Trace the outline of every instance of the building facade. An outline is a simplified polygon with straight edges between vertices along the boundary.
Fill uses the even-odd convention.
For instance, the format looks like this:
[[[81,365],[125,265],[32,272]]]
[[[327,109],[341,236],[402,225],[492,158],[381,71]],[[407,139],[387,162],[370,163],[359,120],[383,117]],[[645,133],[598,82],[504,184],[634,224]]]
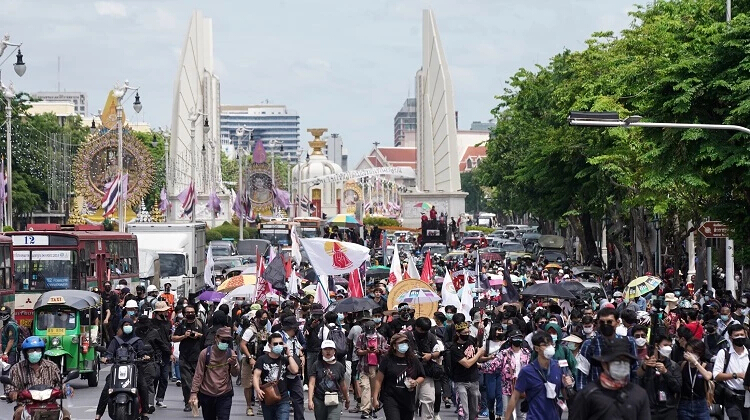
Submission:
[[[274,153],[286,160],[290,158],[296,161],[296,154],[299,147],[299,114],[295,111],[290,110],[284,105],[261,104],[257,105],[222,105],[220,119],[220,134],[222,149],[230,154],[232,150],[236,150],[241,147],[251,152],[253,145],[250,140],[250,132],[252,129],[252,141],[261,139],[267,152]],[[273,139],[279,140],[279,144],[275,146],[270,145]],[[245,133],[238,135],[238,128],[245,128]]]
[[[84,116],[88,115],[88,105],[87,94],[83,92],[38,92],[31,95],[33,98],[48,102],[62,102],[74,104],[74,111],[79,115]]]
[[[329,138],[326,139],[326,145],[322,150],[329,160],[340,166],[344,172],[348,171],[348,150],[343,145],[343,137],[336,133],[332,133]]]
[[[402,107],[394,118],[394,146],[397,147],[401,146],[410,147],[415,147],[415,135],[417,124],[417,102],[416,98],[407,98]]]

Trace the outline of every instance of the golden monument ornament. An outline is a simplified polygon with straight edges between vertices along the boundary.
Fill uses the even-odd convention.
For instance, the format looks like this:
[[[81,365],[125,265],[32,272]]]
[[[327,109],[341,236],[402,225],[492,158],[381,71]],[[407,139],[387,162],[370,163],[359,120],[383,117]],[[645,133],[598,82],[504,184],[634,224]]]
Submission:
[[[103,129],[95,134],[79,148],[73,163],[74,187],[76,196],[82,197],[84,202],[83,208],[94,209],[94,214],[88,214],[82,211],[82,217],[91,222],[100,223],[104,220],[101,205],[102,198],[105,194],[106,184],[114,180],[118,173],[118,137],[116,119],[116,103],[111,91],[102,116]],[[132,208],[138,205],[150,191],[154,180],[154,170],[155,166],[151,153],[126,125],[123,129],[123,175],[128,174],[126,212],[132,214]],[[111,125],[108,121],[110,120],[114,111],[115,124]],[[133,217],[128,213],[125,220],[129,220]]]

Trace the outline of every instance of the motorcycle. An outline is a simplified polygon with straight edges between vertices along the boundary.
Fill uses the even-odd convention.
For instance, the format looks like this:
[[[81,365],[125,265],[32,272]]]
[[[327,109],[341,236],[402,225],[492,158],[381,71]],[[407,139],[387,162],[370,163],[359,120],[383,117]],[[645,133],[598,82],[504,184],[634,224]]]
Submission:
[[[21,416],[21,420],[63,420],[62,400],[66,398],[65,390],[60,388],[53,388],[49,385],[36,385],[26,389],[22,390],[18,392],[17,400],[18,404],[23,405],[23,410]],[[71,370],[62,381],[63,386],[70,381],[79,377],[79,370]],[[12,382],[9,376],[0,376],[0,383],[11,386]],[[9,403],[13,402],[8,400]]]
[[[114,420],[138,420],[144,417],[146,413],[141,413],[141,406],[138,391],[138,364],[150,360],[147,355],[140,359],[134,349],[130,346],[121,346],[113,358],[111,372],[109,379],[105,386],[107,386],[109,391],[108,412],[109,417]],[[106,348],[98,345],[97,350],[102,354],[106,354]]]

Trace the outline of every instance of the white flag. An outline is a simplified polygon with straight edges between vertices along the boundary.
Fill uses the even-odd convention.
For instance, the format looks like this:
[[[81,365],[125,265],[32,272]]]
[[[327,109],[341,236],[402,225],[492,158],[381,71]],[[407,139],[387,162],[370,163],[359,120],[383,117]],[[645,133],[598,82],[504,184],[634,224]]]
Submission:
[[[407,272],[409,278],[414,279],[420,279],[421,277],[419,272],[416,267],[413,255],[409,255],[408,259]]]
[[[299,282],[296,271],[295,269],[292,269],[291,275],[289,279],[288,291],[289,295],[294,295],[298,293],[299,287]]]
[[[331,239],[317,238],[302,238],[300,241],[308,256],[311,264],[319,276],[324,275],[341,275],[348,274],[354,269],[362,265],[369,258],[370,248],[353,243],[343,242]]]
[[[394,249],[394,254],[391,260],[390,270],[389,275],[388,282],[388,286],[389,290],[398,283],[403,280],[402,269],[399,256],[398,249]]]
[[[295,262],[299,265],[302,261],[302,257],[300,249],[299,239],[296,230],[296,226],[293,226],[290,233],[291,243],[291,255]]]
[[[452,305],[457,308],[461,308],[461,301],[454,287],[452,278],[449,272],[446,272],[441,288],[441,306],[446,307],[444,306]]]
[[[212,254],[212,248],[209,246],[206,258],[206,261],[204,271],[204,283],[212,288],[216,287],[213,280],[213,272],[214,262]]]

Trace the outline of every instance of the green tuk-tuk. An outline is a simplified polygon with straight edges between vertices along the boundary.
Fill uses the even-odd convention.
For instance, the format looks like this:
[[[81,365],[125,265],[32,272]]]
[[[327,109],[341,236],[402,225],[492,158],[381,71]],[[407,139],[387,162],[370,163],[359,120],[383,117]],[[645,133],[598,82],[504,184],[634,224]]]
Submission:
[[[35,304],[34,311],[33,334],[42,338],[46,345],[45,356],[60,366],[63,376],[73,370],[79,370],[81,379],[87,379],[89,387],[97,387],[100,367],[96,347],[100,342],[96,320],[101,301],[100,295],[92,292],[77,290],[58,290],[43,293]]]

